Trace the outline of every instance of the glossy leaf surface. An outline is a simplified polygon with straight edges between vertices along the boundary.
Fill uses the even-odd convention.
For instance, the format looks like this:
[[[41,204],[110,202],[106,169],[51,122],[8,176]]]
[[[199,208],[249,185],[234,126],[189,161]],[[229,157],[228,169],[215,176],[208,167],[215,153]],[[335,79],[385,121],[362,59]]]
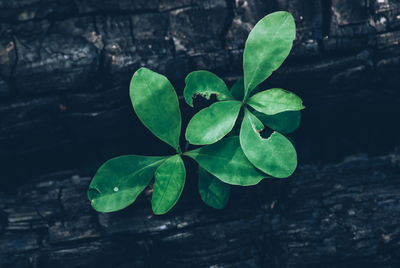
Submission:
[[[188,124],[185,135],[187,140],[192,144],[197,145],[205,145],[214,143],[221,139],[232,130],[238,116],[242,104],[238,101],[224,101],[222,102],[217,102],[195,114]]]
[[[255,185],[267,176],[255,168],[249,161],[244,154],[240,146],[239,137],[238,136],[226,138],[214,144],[206,146],[200,148],[186,153],[186,155],[194,159],[204,169],[224,182],[229,184],[246,186],[251,185]]]
[[[199,179],[198,183],[199,191],[201,198],[206,204],[216,209],[220,209],[224,208],[227,204],[229,200],[230,192],[230,185],[223,182],[203,169],[203,168],[199,167]]]
[[[155,173],[155,181],[153,190],[152,201],[152,207],[154,214],[158,215],[163,214],[167,212],[175,205],[179,198],[183,190],[185,182],[185,178],[186,174],[185,167],[180,155],[176,155],[169,158],[163,163],[159,167]]]
[[[196,95],[200,95],[204,97],[209,100],[212,94],[216,94],[218,100],[232,100],[233,98],[226,85],[225,82],[216,75],[210,72],[206,71],[194,71],[188,75],[185,79],[185,83],[186,85],[184,91],[184,97],[187,104],[193,107],[193,99]]]
[[[288,55],[292,47],[296,34],[295,22],[291,14],[283,11],[279,11],[268,15],[258,22],[250,33],[246,42],[243,57],[243,63],[245,87],[245,95],[248,96],[251,91],[259,84],[269,77],[272,73],[274,71],[279,68]]]
[[[177,95],[173,87],[166,77],[145,68],[140,68],[132,77],[130,85],[130,96],[133,107],[137,115],[143,124],[155,135],[160,139],[172,146],[174,149],[178,150],[179,146],[179,140],[181,128],[181,117]]]
[[[247,100],[247,104],[259,112],[269,115],[273,115],[284,112],[289,111],[297,111],[301,110],[305,108],[302,103],[302,100],[298,96],[291,92],[282,89],[276,88],[263,91],[256,94]]]
[[[151,180],[155,171],[160,164],[165,161],[166,157],[155,157],[130,155],[113,158],[107,161],[97,171],[89,187],[88,196],[94,209],[100,212],[111,212],[123,209],[133,203],[141,192],[145,189]]]
[[[301,112],[299,111],[286,111],[288,112],[284,112],[273,115],[267,115],[262,113],[256,112],[254,113],[257,117],[259,119],[267,126],[272,129],[276,131],[284,134],[288,134],[291,133],[297,129],[300,123],[301,119]]]
[[[240,143],[244,153],[251,163],[255,165],[257,168],[270,175],[277,178],[284,178],[290,176],[296,168],[297,164],[297,155],[295,149],[290,141],[284,136],[277,132],[273,132],[268,139],[262,138],[259,133],[261,131],[260,126],[261,122],[252,114],[246,109],[244,118],[243,120],[240,133]]]

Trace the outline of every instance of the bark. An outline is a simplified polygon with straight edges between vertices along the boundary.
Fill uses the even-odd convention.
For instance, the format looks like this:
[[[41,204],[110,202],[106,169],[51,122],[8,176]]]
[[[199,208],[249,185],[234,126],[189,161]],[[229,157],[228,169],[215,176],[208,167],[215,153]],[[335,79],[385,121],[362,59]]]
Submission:
[[[392,150],[400,144],[400,128],[396,127],[400,110],[400,100],[398,71],[400,66],[400,1],[278,0],[225,0],[203,1],[175,0],[13,0],[0,0],[0,226],[0,267],[321,267],[396,267],[400,266],[399,243],[399,153]],[[292,53],[282,66],[262,87],[280,87],[293,91],[303,98],[307,107],[302,116],[302,125],[294,136],[301,166],[293,178],[286,180],[266,180],[256,187],[234,189],[228,208],[219,212],[204,206],[197,195],[195,174],[190,174],[182,199],[169,215],[153,217],[150,206],[151,188],[128,210],[111,214],[98,214],[91,209],[85,193],[93,172],[102,162],[116,155],[129,154],[161,155],[172,151],[145,129],[133,112],[128,95],[129,80],[136,69],[143,65],[167,76],[181,96],[185,77],[192,70],[207,69],[219,75],[230,85],[242,75],[242,52],[247,35],[256,22],[265,15],[276,10],[288,10],[294,15],[297,26],[297,36]],[[182,101],[181,107],[184,123],[195,113]]]
[[[178,206],[165,216],[154,216],[151,211],[150,199],[151,189],[147,190],[135,204],[123,211],[107,214],[95,213],[90,206],[86,193],[90,177],[71,171],[60,172],[40,178],[20,188],[16,196],[2,196],[0,231],[0,267],[7,267],[398,267],[400,260],[398,249],[400,245],[400,177],[400,153],[394,153],[379,157],[353,156],[337,164],[321,166],[313,165],[302,166],[293,178],[285,180],[266,180],[256,187],[234,189],[228,208],[220,211],[205,207],[197,194],[186,189]]]
[[[88,159],[104,160],[117,154],[132,152],[129,148],[134,148],[136,153],[154,154],[169,150],[147,133],[134,114],[128,98],[129,79],[136,69],[145,66],[167,75],[181,95],[185,76],[191,71],[199,69],[211,70],[222,76],[229,84],[242,75],[242,52],[247,35],[253,25],[264,15],[276,10],[289,10],[295,17],[298,30],[294,48],[290,57],[262,88],[281,87],[299,93],[308,108],[305,112],[303,127],[298,131],[299,154],[304,161],[336,161],[353,152],[388,153],[395,144],[400,144],[400,132],[390,127],[400,103],[397,74],[400,64],[399,33],[399,1],[274,1],[241,1],[225,0],[195,2],[183,0],[158,0],[84,1],[36,0],[16,1],[0,0],[0,158],[7,170],[7,174],[21,181],[33,173],[40,174],[51,166],[54,170],[74,167]],[[183,102],[181,106],[186,120],[193,112]],[[22,160],[30,167],[16,173],[17,164]],[[144,139],[143,144],[151,144],[145,148],[136,148],[138,139]],[[343,138],[343,129],[353,134]],[[386,132],[387,138],[382,138],[382,132]],[[372,121],[375,128],[369,126]]]

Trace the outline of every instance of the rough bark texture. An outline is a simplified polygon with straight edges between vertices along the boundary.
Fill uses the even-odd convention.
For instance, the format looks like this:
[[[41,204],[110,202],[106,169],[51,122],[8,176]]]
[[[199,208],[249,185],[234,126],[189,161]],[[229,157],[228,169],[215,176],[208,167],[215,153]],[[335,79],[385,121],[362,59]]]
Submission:
[[[181,0],[0,0],[0,167],[0,267],[197,267],[375,267],[396,267],[400,265],[399,192],[399,153],[391,153],[400,143],[400,128],[396,127],[400,110],[400,0],[309,0],[211,0],[203,1]],[[131,208],[120,213],[105,215],[95,213],[90,207],[85,194],[93,169],[112,156],[130,153],[154,155],[169,152],[169,148],[154,137],[141,125],[133,112],[128,95],[129,80],[136,69],[145,66],[168,76],[181,95],[184,77],[192,70],[203,69],[215,72],[231,84],[242,75],[242,57],[244,42],[253,25],[265,15],[276,10],[288,10],[294,15],[298,30],[293,52],[282,67],[264,84],[264,88],[275,86],[294,91],[304,99],[306,107],[301,128],[294,134],[301,163],[308,163],[289,181],[265,181],[258,187],[236,190],[227,210],[216,211],[203,207],[196,193],[195,185],[189,186],[175,211],[164,217],[152,217],[147,195]],[[356,157],[336,165],[326,164],[359,153],[384,156]],[[181,107],[185,121],[194,113],[182,101]],[[38,174],[52,174],[36,179]]]
[[[291,180],[265,180],[257,187],[235,189],[229,206],[222,211],[216,211],[202,205],[198,196],[186,190],[182,204],[165,216],[153,216],[151,209],[149,191],[127,210],[110,214],[100,214],[93,211],[86,197],[86,192],[90,179],[73,171],[54,174],[39,179],[20,188],[16,196],[1,196],[0,247],[0,267],[254,267],[398,267],[400,263],[399,247],[400,243],[400,153],[395,153],[387,156],[370,158],[361,156],[349,158],[339,164],[320,167],[313,165],[303,166]]]
[[[266,14],[279,9],[289,10],[295,17],[298,29],[297,38],[292,54],[279,71],[274,74],[265,85],[287,88],[302,96],[307,107],[302,128],[298,132],[300,157],[305,161],[337,161],[354,152],[373,152],[384,153],[390,151],[394,143],[400,144],[400,132],[391,130],[390,126],[400,102],[398,71],[400,64],[400,2],[395,0],[373,1],[277,1],[241,1],[138,0],[102,1],[20,0],[16,1],[0,0],[0,158],[10,176],[23,180],[50,167],[54,170],[74,167],[88,159],[103,161],[112,155],[133,151],[154,154],[168,149],[146,132],[133,113],[128,96],[129,81],[134,71],[142,65],[167,75],[172,81],[178,92],[182,92],[184,78],[191,70],[206,69],[215,72],[231,83],[242,74],[242,53],[247,34],[255,23]],[[145,139],[142,144],[150,144],[148,148],[135,148],[137,139]],[[187,118],[191,112],[186,104],[181,104]],[[24,161],[27,166],[23,171],[15,164]],[[388,132],[383,139],[382,131]]]

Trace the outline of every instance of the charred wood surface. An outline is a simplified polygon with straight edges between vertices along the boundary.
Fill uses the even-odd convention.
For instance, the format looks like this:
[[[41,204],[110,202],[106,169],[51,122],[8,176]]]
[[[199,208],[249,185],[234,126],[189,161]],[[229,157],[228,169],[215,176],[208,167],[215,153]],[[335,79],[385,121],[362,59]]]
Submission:
[[[400,144],[400,129],[397,125],[400,112],[400,0],[341,1],[337,0],[223,0],[203,1],[181,0],[0,0],[0,267],[339,267],[400,267],[400,163],[400,154],[392,151]],[[151,188],[128,210],[111,214],[98,214],[91,207],[85,194],[93,172],[105,160],[120,154],[138,154],[157,155],[170,152],[168,146],[159,141],[140,124],[130,104],[128,90],[130,78],[136,69],[145,66],[168,76],[181,96],[185,76],[192,70],[205,69],[217,73],[230,85],[242,75],[242,52],[247,35],[256,22],[265,15],[276,10],[289,10],[296,19],[297,38],[291,55],[283,65],[262,87],[281,87],[295,92],[303,98],[307,108],[302,115],[302,125],[294,135],[301,165],[295,176],[287,180],[266,180],[256,187],[234,189],[229,206],[221,212],[204,207],[196,191],[196,175],[190,174],[182,199],[169,215],[153,217],[150,206]],[[181,109],[186,122],[194,112],[182,100]]]
[[[400,132],[390,127],[400,110],[399,78],[400,60],[400,4],[399,0],[337,1],[298,1],[220,0],[212,1],[166,0],[107,0],[103,1],[91,0],[68,1],[52,0],[0,0],[0,158],[6,173],[20,182],[33,174],[42,174],[46,168],[63,169],[76,168],[80,163],[95,159],[100,162],[112,156],[124,153],[156,153],[169,151],[167,147],[148,134],[134,114],[128,96],[129,81],[134,71],[143,65],[168,76],[181,94],[184,78],[190,71],[201,69],[210,70],[220,75],[230,84],[242,75],[242,54],[245,40],[252,26],[261,18],[272,11],[287,10],[294,15],[297,25],[297,38],[291,56],[263,87],[281,87],[296,92],[303,98],[308,109],[304,113],[302,126],[296,134],[301,162],[340,161],[344,156],[355,153],[389,153],[395,144],[400,145]],[[193,112],[183,102],[181,106],[186,120]],[[137,139],[149,146],[137,148]],[[17,167],[22,160],[25,165],[23,171]]]
[[[0,267],[250,267],[398,267],[400,263],[400,157],[399,152],[379,157],[354,156],[334,165],[317,166],[313,165],[302,166],[293,178],[286,180],[266,180],[256,187],[234,189],[229,205],[225,210],[218,211],[205,207],[196,193],[189,188],[185,190],[178,206],[165,216],[154,216],[151,211],[150,199],[151,189],[147,190],[135,204],[124,211],[108,214],[93,212],[85,193],[91,178],[73,171],[61,172],[37,179],[19,189],[16,196],[0,196]],[[190,176],[192,183],[196,179]]]

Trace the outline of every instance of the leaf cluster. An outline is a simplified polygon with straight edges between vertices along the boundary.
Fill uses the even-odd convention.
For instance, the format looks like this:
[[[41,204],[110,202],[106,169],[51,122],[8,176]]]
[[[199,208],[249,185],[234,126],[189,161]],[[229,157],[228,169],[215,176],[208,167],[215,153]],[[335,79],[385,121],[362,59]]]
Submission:
[[[287,178],[293,173],[297,165],[297,157],[294,145],[285,135],[294,131],[300,123],[300,112],[304,107],[300,98],[291,92],[277,88],[261,91],[256,87],[271,75],[283,62],[289,54],[296,34],[294,19],[289,13],[280,11],[270,14],[259,21],[250,33],[246,42],[243,58],[244,77],[238,80],[229,91],[224,81],[209,71],[194,71],[185,78],[184,98],[187,104],[193,107],[193,98],[199,95],[209,99],[212,94],[216,95],[217,101],[194,115],[188,124],[185,133],[185,139],[189,144],[203,146],[183,153],[180,146],[180,137],[182,121],[177,95],[173,87],[166,77],[143,67],[134,73],[130,85],[130,96],[133,107],[140,120],[153,134],[176,150],[176,154],[168,156],[148,156],[130,155],[120,156],[107,161],[99,168],[89,187],[88,196],[94,209],[101,212],[110,212],[120,210],[133,203],[141,192],[155,179],[152,196],[152,209],[155,214],[165,214],[176,204],[184,188],[186,172],[182,157],[190,157],[198,163],[198,184],[200,196],[205,203],[217,209],[224,208],[229,199],[230,185],[248,186],[258,184],[263,178]],[[240,119],[239,136],[232,135],[232,130]],[[262,136],[266,125],[270,130],[268,138]]]

